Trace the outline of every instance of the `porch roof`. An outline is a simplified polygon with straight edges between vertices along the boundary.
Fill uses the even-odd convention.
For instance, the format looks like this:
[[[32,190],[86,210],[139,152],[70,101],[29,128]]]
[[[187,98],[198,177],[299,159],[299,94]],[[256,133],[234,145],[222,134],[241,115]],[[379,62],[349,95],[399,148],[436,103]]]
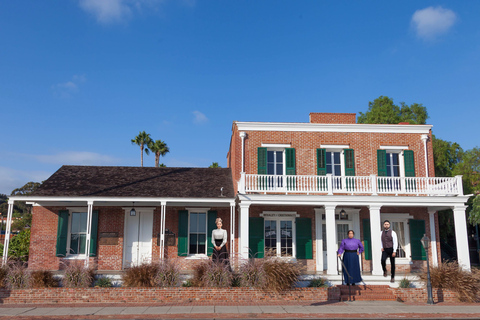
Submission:
[[[230,168],[171,168],[137,167],[89,166],[62,166],[33,193],[27,197],[31,199],[47,197],[94,197],[107,198],[112,197],[117,198],[199,198],[222,199],[235,197],[231,172]]]

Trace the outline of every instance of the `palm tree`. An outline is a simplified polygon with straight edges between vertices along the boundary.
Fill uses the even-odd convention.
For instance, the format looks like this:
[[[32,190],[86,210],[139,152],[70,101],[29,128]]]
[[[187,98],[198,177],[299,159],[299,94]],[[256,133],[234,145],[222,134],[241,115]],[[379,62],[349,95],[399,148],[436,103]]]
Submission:
[[[149,152],[148,145],[150,144],[152,140],[149,133],[148,135],[144,130],[143,132],[139,132],[139,136],[138,134],[134,139],[131,140],[132,144],[136,144],[136,145],[140,146],[141,152],[141,165],[143,168],[143,152],[145,149],[145,152],[148,156]],[[144,147],[147,146],[147,148]]]
[[[160,156],[163,156],[170,151],[169,148],[165,142],[161,140],[156,140],[155,142],[151,141],[149,145],[148,146],[151,151],[155,153],[155,167],[160,167],[159,162]]]

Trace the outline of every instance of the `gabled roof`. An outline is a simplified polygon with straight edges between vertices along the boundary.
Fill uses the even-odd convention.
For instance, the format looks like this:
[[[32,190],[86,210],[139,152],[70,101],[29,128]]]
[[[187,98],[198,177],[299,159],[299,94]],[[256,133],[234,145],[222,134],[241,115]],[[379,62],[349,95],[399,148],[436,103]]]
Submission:
[[[31,196],[52,197],[52,196],[81,197],[157,197],[197,198],[235,198],[231,172],[230,168],[169,168],[141,167],[81,166],[63,166],[43,183]],[[220,191],[223,186],[223,192]]]

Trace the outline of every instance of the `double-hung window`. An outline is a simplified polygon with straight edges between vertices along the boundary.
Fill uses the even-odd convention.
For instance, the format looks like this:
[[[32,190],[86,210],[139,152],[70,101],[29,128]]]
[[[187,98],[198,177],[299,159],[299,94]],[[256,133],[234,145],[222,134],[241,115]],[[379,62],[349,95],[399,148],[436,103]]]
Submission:
[[[216,228],[215,221],[217,217],[217,211],[210,210],[209,208],[187,208],[184,210],[178,210],[178,243],[177,247],[178,251],[178,256],[201,257],[212,254],[213,246],[211,240],[212,231]]]
[[[61,257],[66,257],[66,256],[83,258],[86,252],[87,238],[87,208],[70,208],[67,210],[60,210],[58,214],[57,241],[56,248],[56,256]],[[90,256],[96,256],[97,248],[98,220],[98,211],[93,209],[92,218],[90,248]]]
[[[317,149],[317,175],[324,175],[331,174],[333,177],[333,190],[341,190],[352,191],[355,189],[354,182],[355,184],[354,178],[346,178],[350,176],[355,176],[355,166],[354,149],[349,149],[349,145],[322,145],[320,149]],[[327,186],[321,183],[321,187],[325,187]]]
[[[264,176],[258,177],[258,189],[264,190],[266,189],[274,191],[278,190],[281,191],[294,189],[296,184],[294,177],[285,177],[289,175],[295,175],[296,173],[295,149],[286,144],[262,144],[262,147],[258,147],[258,152],[257,173]]]
[[[207,212],[190,212],[189,217],[189,254],[206,254],[207,232]]]
[[[70,222],[69,227],[70,231],[69,244],[69,254],[75,255],[76,254],[85,254],[86,239],[87,231],[87,212],[72,212],[70,216]]]
[[[379,187],[381,192],[396,192],[404,189],[409,192],[415,192],[415,181],[412,179],[401,179],[404,177],[415,177],[415,169],[414,152],[407,149],[407,146],[381,146],[381,149],[377,150],[377,155],[378,177],[390,177],[387,179],[380,179]]]

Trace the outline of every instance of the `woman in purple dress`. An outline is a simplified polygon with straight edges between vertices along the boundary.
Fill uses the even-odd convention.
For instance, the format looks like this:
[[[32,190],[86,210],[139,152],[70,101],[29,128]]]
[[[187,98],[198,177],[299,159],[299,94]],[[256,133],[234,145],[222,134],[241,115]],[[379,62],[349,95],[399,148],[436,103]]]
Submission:
[[[340,257],[343,252],[343,262],[351,278],[348,277],[347,273],[343,269],[344,279],[344,283],[350,285],[350,284],[354,285],[355,283],[362,282],[358,255],[359,255],[365,250],[360,240],[354,238],[354,231],[349,229],[348,233],[348,238],[342,240],[340,247],[338,251],[338,257]]]

